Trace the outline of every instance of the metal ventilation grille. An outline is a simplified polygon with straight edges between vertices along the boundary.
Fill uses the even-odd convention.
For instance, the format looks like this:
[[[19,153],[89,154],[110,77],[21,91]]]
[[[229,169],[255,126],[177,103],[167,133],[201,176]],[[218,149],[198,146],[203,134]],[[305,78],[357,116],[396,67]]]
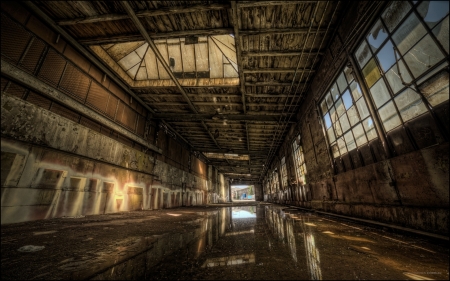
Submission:
[[[60,88],[64,90],[72,96],[79,100],[84,102],[86,97],[90,82],[90,79],[83,73],[75,67],[69,63],[68,63],[65,70],[61,81]]]
[[[26,89],[16,84],[11,82],[9,86],[6,90],[6,94],[7,93],[11,95],[15,96],[19,98],[23,98],[24,95],[26,91]]]
[[[56,87],[58,84],[66,63],[65,59],[60,55],[56,53],[53,49],[50,49],[45,59],[41,69],[38,76]]]
[[[40,40],[36,38],[34,38],[33,42],[25,55],[25,56],[20,65],[23,69],[33,74],[35,74],[36,68],[39,61],[45,48],[45,44]]]
[[[21,57],[31,37],[31,35],[19,25],[2,13],[1,16],[1,34],[2,38],[1,43],[1,53],[4,58],[17,64]]]
[[[49,99],[38,94],[34,92],[30,92],[26,100],[29,102],[41,107],[45,109],[49,109],[52,101]]]
[[[119,99],[114,96],[110,94],[106,112],[107,116],[114,120],[115,115],[117,107],[117,106]]]
[[[88,95],[87,99],[87,103],[97,109],[103,113],[105,113],[109,94],[104,88],[97,83],[93,81],[92,81],[90,89]]]
[[[56,103],[54,103],[51,108],[51,111],[62,116],[71,120],[75,122],[78,122],[80,117],[80,115],[65,107]]]
[[[80,124],[85,126],[97,132],[100,132],[101,130],[101,125],[96,122],[84,117],[82,117],[80,121]]]

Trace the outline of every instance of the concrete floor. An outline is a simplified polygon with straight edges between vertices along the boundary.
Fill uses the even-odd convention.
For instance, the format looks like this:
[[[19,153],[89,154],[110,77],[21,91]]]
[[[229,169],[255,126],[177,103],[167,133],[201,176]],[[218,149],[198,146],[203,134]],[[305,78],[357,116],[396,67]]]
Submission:
[[[325,216],[276,205],[253,202],[247,203],[223,204],[205,207],[192,207],[100,215],[77,218],[62,218],[7,225],[2,225],[1,246],[1,279],[137,279],[142,278],[156,280],[185,279],[258,279],[276,280],[283,279],[358,279],[411,280],[448,279],[449,249],[445,242],[403,233],[395,233]]]

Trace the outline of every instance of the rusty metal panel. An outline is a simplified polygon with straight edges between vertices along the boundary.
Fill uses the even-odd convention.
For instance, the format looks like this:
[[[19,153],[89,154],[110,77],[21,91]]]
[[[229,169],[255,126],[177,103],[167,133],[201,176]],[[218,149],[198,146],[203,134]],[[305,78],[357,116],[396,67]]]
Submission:
[[[100,111],[105,114],[106,110],[107,102],[109,93],[101,86],[96,82],[92,81],[89,91],[86,103],[91,106]]]
[[[15,83],[11,82],[6,92],[7,93],[11,95],[15,96],[19,98],[23,98],[25,93],[26,93],[26,89],[22,87]]]
[[[349,152],[349,156],[352,162],[354,169],[358,168],[363,166],[362,160],[361,159],[360,154],[358,150],[353,150]]]
[[[341,158],[337,158],[336,157],[335,162],[336,171],[338,174],[341,173],[345,172],[345,169],[343,161]]]
[[[51,108],[51,111],[58,114],[75,122],[78,122],[80,118],[80,114],[77,113],[72,110],[65,107],[59,104],[55,103],[54,102]]]
[[[40,40],[36,38],[34,38],[34,40],[27,52],[20,65],[22,68],[31,73],[34,74],[37,68],[38,63],[40,60],[45,48],[45,43]]]
[[[61,81],[60,88],[66,91],[68,94],[81,101],[84,102],[86,97],[90,82],[90,80],[87,76],[74,66],[69,63],[67,66]]]
[[[34,92],[30,92],[26,100],[29,102],[41,107],[45,109],[49,109],[52,101],[49,99],[38,94]]]
[[[143,116],[139,116],[136,132],[138,135],[143,136],[145,131],[145,125],[146,121],[144,117]]]
[[[119,133],[118,138],[117,140],[122,143],[130,147],[133,147],[133,141],[124,136],[120,134]]]
[[[85,117],[82,117],[80,121],[80,124],[85,126],[95,131],[100,132],[101,128],[101,125],[96,122],[89,119]]]
[[[39,72],[38,76],[47,82],[53,85],[53,86],[57,86],[66,64],[66,60],[52,49],[50,49]]]
[[[378,139],[371,140],[369,144],[371,148],[376,159],[375,158],[375,162],[377,162],[382,161],[387,159],[386,154],[385,156],[384,150],[381,143],[379,139],[377,138]]]
[[[14,63],[18,63],[26,47],[30,40],[31,36],[25,29],[4,14],[2,12],[1,17],[1,53],[2,57]]]
[[[349,171],[347,170],[352,170],[353,168],[351,161],[351,159],[349,153],[346,154],[341,157],[341,158],[344,164],[346,170]]]
[[[427,113],[414,119],[407,123],[406,125],[411,133],[412,136],[419,149],[420,149],[434,145],[440,142],[443,142],[443,138],[438,129],[435,122],[432,117],[430,113]]]
[[[400,127],[392,131],[387,134],[388,139],[395,151],[397,155],[400,155],[405,154],[411,152],[415,150],[404,128]]]

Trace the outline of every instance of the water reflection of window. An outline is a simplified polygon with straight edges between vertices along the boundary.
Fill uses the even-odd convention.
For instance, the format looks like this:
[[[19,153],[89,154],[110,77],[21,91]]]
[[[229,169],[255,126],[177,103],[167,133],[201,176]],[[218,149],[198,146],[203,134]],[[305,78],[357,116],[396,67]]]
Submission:
[[[293,152],[295,169],[297,180],[298,185],[305,185],[306,183],[306,175],[307,173],[305,159],[302,146],[298,143],[300,143],[300,136],[297,136],[292,145],[293,149]],[[331,126],[331,124],[327,127],[327,128]]]
[[[364,98],[358,83],[354,78],[349,68],[347,66],[338,76],[335,83],[331,87],[330,92],[326,94],[320,104],[325,127],[334,159],[365,144],[376,137],[375,129]],[[375,66],[375,62],[368,62],[367,65],[374,65],[365,68],[369,75],[374,76],[369,80],[374,81],[378,80],[379,72],[370,73]],[[337,97],[331,102],[329,97],[332,93],[334,88],[338,92]],[[381,30],[378,30],[376,34],[370,35],[373,37],[379,38]],[[367,125],[362,127],[362,123]],[[390,98],[387,95],[385,99]]]
[[[314,237],[311,233],[305,233],[304,240],[305,247],[306,253],[307,263],[310,275],[310,279],[313,280],[322,280],[322,275],[320,265],[320,261],[319,252],[317,248],[316,247]]]
[[[440,69],[448,68],[448,49],[449,41],[448,37],[449,1],[426,1],[418,2],[413,5],[406,1],[395,1],[390,4],[374,24],[371,30],[357,48],[355,52],[355,57],[362,72],[366,84],[384,127],[385,131],[391,131],[406,122],[427,112],[427,107],[424,103],[422,95],[432,107],[448,100],[448,71],[444,79],[443,71],[439,72]]]

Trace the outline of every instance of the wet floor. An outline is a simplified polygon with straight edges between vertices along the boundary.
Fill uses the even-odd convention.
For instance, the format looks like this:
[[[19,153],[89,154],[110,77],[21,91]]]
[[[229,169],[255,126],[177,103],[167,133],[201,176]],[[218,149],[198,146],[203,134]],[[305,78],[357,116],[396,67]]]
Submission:
[[[219,233],[217,239],[209,237],[210,232],[189,248],[181,251],[164,261],[151,273],[147,275],[147,279],[213,279],[228,280],[233,279],[268,280],[308,280],[335,279],[354,280],[362,279],[383,280],[448,280],[448,248],[422,238],[390,233],[376,229],[280,206],[254,206],[222,209],[224,221],[218,221]]]
[[[448,269],[449,251],[445,241],[437,241],[422,237],[390,232],[330,217],[276,205],[256,203],[252,206],[193,208],[182,208],[102,215],[79,218],[64,218],[2,226],[1,269],[1,279],[96,279],[199,280],[230,280],[234,279],[267,280],[337,279],[354,280],[361,279],[384,280],[449,280]]]

